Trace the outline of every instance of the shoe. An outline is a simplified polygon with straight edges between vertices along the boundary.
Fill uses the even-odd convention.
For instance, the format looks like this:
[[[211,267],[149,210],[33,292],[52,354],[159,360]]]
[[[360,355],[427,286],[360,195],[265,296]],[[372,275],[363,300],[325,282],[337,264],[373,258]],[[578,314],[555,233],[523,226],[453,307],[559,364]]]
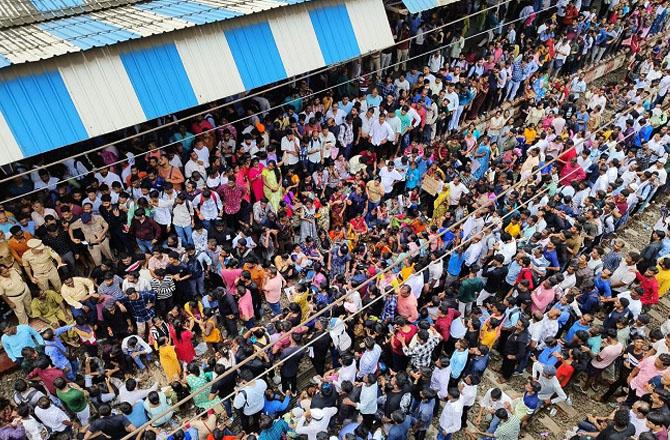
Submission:
[[[557,414],[557,409],[552,407],[549,412],[549,414],[552,418],[553,417]]]
[[[571,398],[571,397],[568,396],[566,400],[566,404],[570,406],[573,406],[573,402]]]

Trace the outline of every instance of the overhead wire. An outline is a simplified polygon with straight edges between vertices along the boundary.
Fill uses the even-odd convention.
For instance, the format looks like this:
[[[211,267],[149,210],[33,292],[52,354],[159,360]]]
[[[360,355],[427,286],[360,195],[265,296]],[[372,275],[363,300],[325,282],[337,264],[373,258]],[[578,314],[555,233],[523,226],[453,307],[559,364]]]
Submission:
[[[431,265],[435,262],[440,262],[457,250],[470,243],[484,233],[492,233],[496,231],[495,225],[491,224],[484,227],[484,229],[450,249],[436,259],[431,261]],[[273,365],[255,377],[251,381],[257,380],[267,375],[293,357],[298,355],[318,340],[321,335],[312,338],[308,343],[300,346],[300,349],[286,357],[274,362]],[[354,318],[379,301],[386,298],[393,289],[388,289],[386,292],[364,305],[359,310],[340,319],[345,323]],[[524,201],[514,210],[508,212],[499,218],[501,221],[510,216],[515,215],[518,210],[526,206],[534,199],[547,193],[551,188],[547,186]],[[185,422],[181,422],[181,427],[174,430],[169,434],[173,434],[187,424],[208,413],[210,409],[202,411],[191,417]],[[234,397],[238,391],[234,391],[223,398],[220,399],[222,402]],[[421,274],[425,271],[430,269],[429,264],[412,274],[414,275]],[[402,280],[399,284],[398,289],[406,283],[406,280]],[[578,171],[574,170],[564,177],[569,177]],[[563,188],[570,186],[569,184],[565,184],[560,187]],[[324,329],[324,333],[329,331]]]
[[[349,63],[353,60],[347,60],[329,65],[306,74],[293,77],[280,83],[222,104],[170,121],[166,123],[100,146],[77,153],[45,165],[40,165],[28,170],[0,179],[1,183],[39,171],[62,163],[67,160],[76,159],[112,146],[118,145],[147,134],[162,130],[169,126],[178,125],[195,117],[204,115],[223,108],[232,106],[274,90],[284,87],[300,79],[308,78]],[[368,75],[386,70],[451,46],[448,44],[411,57],[406,60],[394,63],[387,67],[373,70],[342,82],[335,85],[329,86],[301,97],[300,99],[316,96],[326,91],[348,84]],[[212,132],[243,121],[289,105],[294,101],[290,101],[257,112],[203,131],[197,135]],[[426,31],[423,35],[426,35],[506,4],[513,0],[504,0],[497,4],[444,24]],[[87,173],[83,173],[60,180],[56,184],[83,177],[100,170],[125,163],[129,160],[126,158],[95,168]],[[416,39],[419,35],[414,35],[381,49],[362,54],[361,57],[376,53]],[[166,148],[181,143],[181,141],[174,141],[137,154],[135,157],[140,157]],[[33,194],[42,190],[40,188],[6,200],[0,203],[6,203],[27,195]],[[466,37],[465,40],[491,32],[504,25],[498,25],[485,32]],[[539,13],[558,7],[554,5],[536,12]],[[504,23],[509,24],[522,20],[520,18]]]
[[[212,387],[211,386],[234,372],[238,371],[247,364],[258,357],[258,352],[245,359],[210,382],[194,391],[188,396],[174,404],[168,409],[154,417],[142,426],[137,428],[136,432],[150,426],[153,421],[161,418],[178,408],[185,403],[189,401],[196,395]],[[350,293],[337,299],[332,303],[303,320],[299,326],[294,327],[283,335],[285,337],[290,336],[299,328],[310,322],[311,322],[343,303],[348,297]],[[369,278],[352,290],[360,292],[362,288],[368,285],[382,275],[394,269],[402,263],[402,260],[397,260],[373,276]],[[482,212],[487,207],[478,207],[466,216],[438,234],[438,238],[450,231],[455,231],[472,216]],[[490,203],[494,203],[507,194],[529,183],[524,180],[520,180],[498,194]],[[591,136],[614,124],[614,119],[600,125],[597,130],[591,132]],[[543,164],[543,168],[554,164],[559,161],[560,155],[557,155],[557,157]],[[634,109],[635,105],[631,105],[621,114],[629,114]],[[263,351],[270,349],[275,343],[269,343],[259,350]],[[576,149],[578,145],[573,145],[561,153]],[[431,244],[425,243],[419,246],[419,251]],[[131,438],[130,434],[125,437],[121,440],[127,440]],[[537,169],[537,174],[541,171]]]

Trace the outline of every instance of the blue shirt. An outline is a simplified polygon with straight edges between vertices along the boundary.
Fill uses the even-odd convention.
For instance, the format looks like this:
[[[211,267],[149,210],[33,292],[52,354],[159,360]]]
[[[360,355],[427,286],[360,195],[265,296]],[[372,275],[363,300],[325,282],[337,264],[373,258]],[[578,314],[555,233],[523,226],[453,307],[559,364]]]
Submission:
[[[290,402],[289,396],[285,396],[283,400],[271,400],[265,399],[265,403],[263,408],[263,412],[269,416],[272,417],[286,410]]]
[[[612,294],[611,288],[609,280],[602,280],[601,275],[599,275],[595,278],[594,282],[594,286],[597,288],[599,295],[605,296],[607,298],[611,298]]]
[[[366,97],[366,102],[368,106],[368,108],[375,107],[379,107],[382,102],[382,96],[380,95],[374,96],[370,94],[369,93]]]
[[[545,347],[542,351],[538,357],[538,361],[545,365],[555,366],[558,360],[553,354],[561,351],[561,344],[557,344],[553,347]]]
[[[463,371],[467,363],[468,357],[468,350],[460,351],[456,350],[452,355],[450,360],[451,372],[451,376],[455,379],[459,377]]]
[[[45,341],[45,354],[49,356],[54,366],[62,370],[71,368],[71,363],[67,356],[68,351],[59,336],[74,327],[73,325],[67,325],[54,330],[54,339],[50,341]]]
[[[145,401],[141,400],[136,402],[132,408],[132,412],[126,416],[131,423],[136,427],[142,426],[149,420],[146,414],[144,407],[144,402]]]
[[[408,434],[409,430],[415,421],[414,417],[407,415],[402,423],[398,424],[394,424],[389,430],[387,440],[403,440],[408,438]]]
[[[560,267],[560,264],[558,259],[556,250],[549,251],[545,250],[544,250],[543,254],[546,259],[550,262],[550,267]]]
[[[34,348],[40,345],[44,345],[44,341],[41,335],[31,327],[25,324],[21,324],[16,327],[16,335],[8,335],[6,334],[1,337],[1,341],[6,353],[12,361],[22,357],[21,350],[26,347]]]
[[[450,256],[447,270],[448,274],[454,276],[459,276],[462,266],[464,262],[464,252],[454,251]]]
[[[510,285],[514,285],[516,280],[516,279],[521,271],[522,268],[520,264],[515,259],[509,264],[507,276],[505,278],[505,282]]]
[[[281,419],[275,421],[271,427],[261,432],[258,438],[260,440],[281,440],[283,435],[284,434],[289,431],[289,427],[286,421]]]
[[[588,331],[590,327],[591,326],[581,324],[581,322],[580,321],[576,321],[570,328],[567,333],[565,339],[566,342],[570,342],[578,331]]]

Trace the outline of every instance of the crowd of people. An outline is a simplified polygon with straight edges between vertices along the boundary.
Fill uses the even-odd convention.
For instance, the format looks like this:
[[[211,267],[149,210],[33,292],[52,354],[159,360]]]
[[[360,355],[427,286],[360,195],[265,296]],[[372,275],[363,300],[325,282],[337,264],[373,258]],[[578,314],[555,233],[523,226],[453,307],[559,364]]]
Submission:
[[[486,10],[479,18],[448,26],[442,9],[402,18],[392,24],[399,45],[297,85],[273,102],[262,95],[211,112],[170,130],[168,148],[133,141],[126,150],[114,145],[99,151],[105,165],[127,158],[122,166],[103,166],[88,174],[91,164],[77,157],[15,177],[5,192],[14,199],[0,208],[0,296],[10,311],[0,324],[2,348],[23,373],[0,403],[0,439],[122,438],[192,440],[305,438],[310,439],[451,439],[456,431],[468,438],[515,440],[537,414],[570,402],[569,393],[599,391],[600,400],[612,404],[614,413],[589,415],[572,433],[573,438],[667,440],[670,421],[670,320],[656,329],[648,312],[670,288],[670,204],[661,209],[648,244],[639,252],[626,249],[616,232],[661,197],[667,184],[666,163],[670,149],[665,98],[670,88],[670,40],[666,34],[667,1],[560,1],[555,5],[509,2]],[[596,87],[585,82],[584,69],[624,53],[626,76]],[[465,44],[469,31],[491,30],[482,44]],[[481,388],[488,368],[496,371],[494,387]],[[357,81],[319,93],[348,75]]]

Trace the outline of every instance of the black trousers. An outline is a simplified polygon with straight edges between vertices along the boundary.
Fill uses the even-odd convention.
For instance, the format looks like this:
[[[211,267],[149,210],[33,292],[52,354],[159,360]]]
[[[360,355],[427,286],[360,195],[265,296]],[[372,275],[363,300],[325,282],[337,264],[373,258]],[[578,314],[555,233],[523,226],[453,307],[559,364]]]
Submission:
[[[516,359],[509,359],[508,360],[507,355],[503,355],[503,358],[501,368],[501,372],[502,376],[506,379],[510,379],[512,376],[514,372],[516,365]]]
[[[297,391],[297,376],[287,376],[281,375],[281,383],[282,389],[285,393],[288,389],[294,392]]]
[[[258,432],[259,428],[259,417],[260,413],[255,414],[251,415],[245,415],[241,410],[237,413],[239,414],[243,430],[248,433],[253,432]]]

